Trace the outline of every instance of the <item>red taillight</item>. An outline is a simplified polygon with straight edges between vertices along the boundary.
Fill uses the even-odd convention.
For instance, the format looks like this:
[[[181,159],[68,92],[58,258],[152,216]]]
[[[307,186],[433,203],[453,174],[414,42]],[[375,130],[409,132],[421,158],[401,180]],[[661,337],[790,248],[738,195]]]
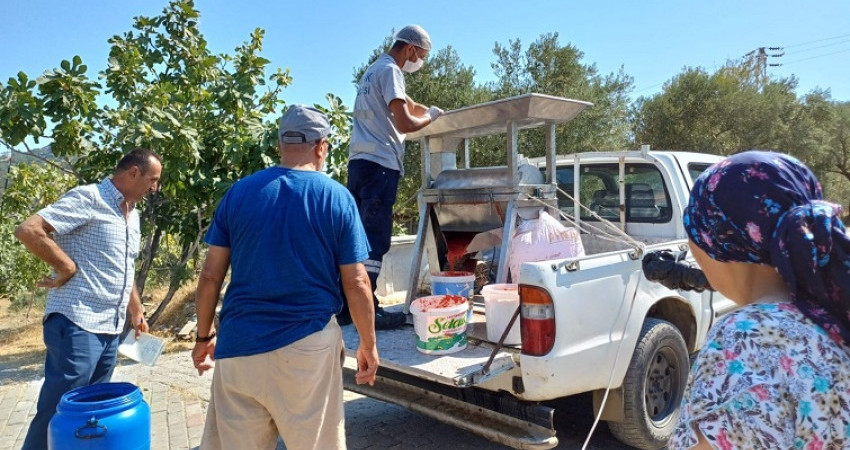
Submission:
[[[541,356],[547,354],[554,347],[555,333],[555,324],[554,305],[551,297],[546,290],[538,287],[519,285],[519,292],[521,311],[520,315],[521,325],[522,353],[534,356]]]

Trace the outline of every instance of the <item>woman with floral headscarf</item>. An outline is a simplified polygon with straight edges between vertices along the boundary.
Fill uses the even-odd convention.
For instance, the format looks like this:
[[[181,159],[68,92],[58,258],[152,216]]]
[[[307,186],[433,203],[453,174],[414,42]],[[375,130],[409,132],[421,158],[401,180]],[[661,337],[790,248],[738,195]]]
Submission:
[[[841,207],[822,200],[821,186],[808,168],[794,158],[777,153],[752,151],[734,155],[709,168],[695,183],[683,219],[692,252],[713,287],[742,307],[718,320],[693,365],[680,416],[669,448],[714,448],[799,449],[850,448],[850,262],[850,240],[839,218]]]

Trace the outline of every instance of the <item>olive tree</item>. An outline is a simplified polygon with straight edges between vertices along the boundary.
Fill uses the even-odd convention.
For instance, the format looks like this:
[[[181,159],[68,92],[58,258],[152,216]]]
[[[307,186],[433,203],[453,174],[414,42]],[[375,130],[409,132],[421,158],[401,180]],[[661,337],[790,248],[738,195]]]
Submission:
[[[496,43],[493,52],[496,59],[491,65],[498,80],[489,85],[496,97],[505,97],[529,93],[538,93],[591,102],[594,106],[587,109],[573,120],[557,127],[556,132],[559,153],[566,154],[585,151],[623,149],[630,143],[629,101],[628,95],[633,87],[633,80],[621,68],[617,73],[602,74],[594,63],[585,62],[586,54],[571,44],[561,45],[558,33],[548,33],[542,35],[524,50],[520,40],[510,40],[507,45]],[[519,143],[521,151],[530,157],[544,155],[543,130],[533,130]]]
[[[773,150],[791,154],[809,165],[822,181],[827,197],[846,205],[850,199],[849,166],[845,163],[850,157],[843,145],[850,130],[846,118],[846,106],[832,101],[827,91],[817,89],[802,96],[796,94],[797,78],[773,78],[760,73],[747,61],[739,62],[731,61],[712,74],[701,68],[686,68],[666,83],[661,93],[638,99],[634,106],[634,133],[636,142],[650,144],[655,148],[693,151],[724,155],[752,149]]]

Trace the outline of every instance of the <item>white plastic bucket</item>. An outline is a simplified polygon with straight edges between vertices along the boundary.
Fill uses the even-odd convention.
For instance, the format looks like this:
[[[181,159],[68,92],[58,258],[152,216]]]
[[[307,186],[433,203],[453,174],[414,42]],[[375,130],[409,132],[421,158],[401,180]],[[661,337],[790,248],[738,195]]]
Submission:
[[[518,284],[489,284],[482,287],[481,292],[485,302],[486,322],[487,340],[493,342],[498,342],[507,327],[512,316],[519,305]],[[520,321],[518,317],[506,337],[504,343],[506,345],[517,345],[521,344]]]
[[[432,306],[440,301],[444,295],[422,297],[412,302],[410,310],[413,315],[414,329],[416,336],[416,347],[420,352],[434,355],[453,353],[465,348],[467,344],[467,333],[466,335],[468,305],[465,303],[444,308],[436,308]]]

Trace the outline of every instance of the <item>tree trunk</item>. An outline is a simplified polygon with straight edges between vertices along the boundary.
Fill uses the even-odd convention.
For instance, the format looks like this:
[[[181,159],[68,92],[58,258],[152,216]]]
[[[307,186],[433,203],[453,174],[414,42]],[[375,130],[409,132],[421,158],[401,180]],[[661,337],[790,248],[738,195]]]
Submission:
[[[169,284],[169,289],[162,301],[155,311],[148,320],[149,327],[153,327],[159,317],[173,298],[175,294],[180,287],[182,283],[177,282],[173,282]]]
[[[166,308],[179,288],[182,283],[182,278],[179,274],[180,270],[172,270],[171,272],[169,284],[169,289],[166,295],[153,314],[149,317],[148,322],[151,327],[154,325],[159,317]],[[180,259],[176,264],[175,269],[181,266],[185,266],[189,259],[188,255],[190,254],[193,246],[192,244],[188,244],[182,249]]]
[[[143,251],[143,259],[142,264],[136,276],[136,286],[140,297],[143,295],[149,270],[152,266],[153,261],[158,252],[158,248],[160,244],[162,235],[162,228],[157,226],[153,234],[148,238]]]
[[[154,312],[148,319],[148,325],[152,328],[162,313],[166,308],[172,299],[174,295],[186,279],[186,277],[181,270],[172,270],[170,276],[169,289],[165,297]],[[185,267],[189,260],[196,256],[200,246],[201,240],[206,231],[206,227],[202,227],[197,234],[194,241],[184,246],[182,250],[180,260],[175,264],[175,269]],[[199,219],[201,213],[199,211]]]
[[[148,221],[154,226],[154,233],[149,236],[142,251],[143,259],[142,266],[136,275],[136,288],[141,298],[143,294],[149,271],[157,254],[163,233],[162,226],[157,222],[159,205],[164,201],[163,197],[158,192],[149,196],[144,211],[142,211],[141,220]]]

